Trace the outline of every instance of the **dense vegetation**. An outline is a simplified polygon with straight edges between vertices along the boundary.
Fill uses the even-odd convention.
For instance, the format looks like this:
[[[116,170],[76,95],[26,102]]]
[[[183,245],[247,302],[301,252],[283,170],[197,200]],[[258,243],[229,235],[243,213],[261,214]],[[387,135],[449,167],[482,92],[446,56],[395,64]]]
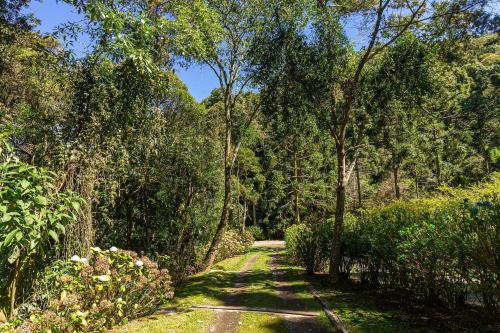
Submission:
[[[341,272],[347,277],[354,274],[364,283],[380,285],[387,289],[398,290],[433,305],[439,304],[454,308],[463,306],[466,300],[472,299],[491,309],[496,307],[497,256],[498,250],[497,233],[499,216],[500,175],[496,173],[490,181],[465,190],[442,188],[443,194],[431,198],[397,201],[381,208],[373,208],[362,212],[358,217],[350,216],[346,221],[344,239],[342,245],[342,259]],[[294,225],[286,230],[286,239],[289,255],[307,268],[309,272],[319,271],[327,261],[329,253],[329,242],[331,226],[323,224],[318,226]]]
[[[292,257],[310,272],[328,270],[333,284],[355,271],[364,282],[411,295],[413,299],[454,308],[476,295],[487,311],[498,311],[498,250],[500,141],[498,16],[491,14],[488,0],[410,1],[280,1],[195,0],[191,1],[67,0],[84,18],[80,23],[67,22],[47,36],[36,31],[36,18],[25,14],[29,0],[0,0],[0,322],[10,320],[36,331],[100,330],[150,312],[171,296],[171,283],[178,286],[190,274],[210,268],[214,262],[245,251],[254,239],[285,238]],[[213,72],[221,85],[198,104],[175,72],[175,67],[201,64]],[[347,22],[361,22],[369,34],[356,44],[347,38]],[[88,48],[78,53],[71,46],[83,33],[91,40]]]

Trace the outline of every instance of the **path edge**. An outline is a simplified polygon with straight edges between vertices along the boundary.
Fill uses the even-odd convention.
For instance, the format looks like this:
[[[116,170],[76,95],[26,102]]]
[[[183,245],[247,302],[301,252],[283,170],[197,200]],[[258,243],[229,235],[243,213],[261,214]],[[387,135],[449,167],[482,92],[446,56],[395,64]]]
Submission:
[[[322,306],[323,310],[328,318],[332,324],[337,330],[338,331],[343,333],[347,333],[349,332],[344,325],[341,320],[333,311],[330,307],[328,303],[323,299],[321,297],[317,291],[310,282],[306,281],[305,280],[305,284],[316,300],[318,300]]]

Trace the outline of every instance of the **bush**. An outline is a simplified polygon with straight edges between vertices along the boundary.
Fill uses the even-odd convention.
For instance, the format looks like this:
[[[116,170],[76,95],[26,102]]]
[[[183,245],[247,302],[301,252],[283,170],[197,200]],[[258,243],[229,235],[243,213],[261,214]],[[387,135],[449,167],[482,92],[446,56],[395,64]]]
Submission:
[[[29,290],[29,283],[38,269],[38,265],[48,259],[54,252],[55,245],[59,242],[59,238],[65,231],[66,226],[74,221],[79,210],[82,200],[70,191],[59,192],[54,185],[54,174],[42,168],[38,168],[21,162],[9,152],[9,146],[6,153],[0,156],[0,321],[6,317],[13,318],[16,308],[17,302],[29,295],[23,295],[23,291]]]
[[[466,190],[444,189],[444,195],[432,198],[415,200],[404,202],[398,201],[381,208],[372,209],[363,213],[359,220],[350,226],[346,225],[342,248],[343,262],[348,262],[350,266],[356,265],[366,280],[375,284],[381,284],[385,287],[407,291],[416,298],[453,307],[461,305],[468,295],[480,295],[481,303],[490,308],[496,308],[498,291],[498,268],[497,264],[499,255],[498,228],[500,221],[500,178],[498,174],[491,181]]]
[[[40,299],[39,302],[46,305],[37,311],[32,311],[29,319],[23,322],[16,328],[15,332],[70,332],[74,331],[83,332],[104,332],[112,326],[125,323],[130,319],[146,315],[152,313],[155,309],[173,296],[169,273],[165,270],[159,270],[157,264],[145,257],[138,256],[135,252],[119,250],[115,248],[103,251],[98,248],[92,248],[93,255],[88,259],[75,256],[68,261],[58,261],[45,272],[45,278],[42,284],[51,291],[46,300]]]
[[[325,231],[325,226],[320,224],[316,225],[298,224],[285,229],[285,242],[288,256],[294,262],[304,267],[309,274],[311,274],[323,268],[327,262],[328,256],[327,249],[325,252],[325,245],[322,231]]]
[[[218,248],[215,260],[217,262],[243,253],[247,251],[252,245],[254,241],[252,234],[248,231],[242,233],[232,230],[227,230],[224,234],[223,238]]]
[[[252,235],[254,239],[258,241],[263,240],[265,240],[265,236],[263,231],[260,227],[256,226],[251,226],[247,228],[248,232]]]

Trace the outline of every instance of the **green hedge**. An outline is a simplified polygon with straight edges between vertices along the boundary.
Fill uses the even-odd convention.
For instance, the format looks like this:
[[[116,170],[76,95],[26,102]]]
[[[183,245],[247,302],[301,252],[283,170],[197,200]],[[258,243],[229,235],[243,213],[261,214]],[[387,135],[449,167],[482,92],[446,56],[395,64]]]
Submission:
[[[329,237],[331,228],[329,223],[320,224],[303,224],[293,225],[285,230],[285,243],[288,257],[295,263],[305,267],[307,272],[310,274],[321,270],[325,268],[327,264],[329,256]]]
[[[348,217],[345,222],[342,249],[342,272],[348,276],[353,270],[360,274],[363,281],[388,288],[406,292],[411,296],[431,303],[454,307],[461,305],[468,298],[474,298],[485,306],[491,309],[496,308],[500,291],[498,284],[498,266],[500,250],[500,238],[498,232],[500,220],[500,174],[496,173],[490,181],[467,189],[442,188],[442,195],[431,198],[395,202],[383,207],[367,210],[358,218]],[[319,240],[331,235],[331,220],[320,228],[302,225],[290,227],[287,231],[287,245],[289,253],[310,271],[318,268],[317,262],[326,260],[329,252],[329,244]]]
[[[465,190],[443,189],[443,195],[431,198],[396,202],[381,208],[374,209],[364,212],[358,220],[346,226],[343,248],[343,260],[350,263],[344,267],[357,267],[366,281],[383,284],[387,287],[408,290],[415,296],[434,303],[438,302],[453,307],[462,304],[467,297],[479,296],[478,300],[488,307],[496,307],[498,291],[498,265],[500,241],[498,231],[500,220],[500,175],[496,174],[491,181]]]

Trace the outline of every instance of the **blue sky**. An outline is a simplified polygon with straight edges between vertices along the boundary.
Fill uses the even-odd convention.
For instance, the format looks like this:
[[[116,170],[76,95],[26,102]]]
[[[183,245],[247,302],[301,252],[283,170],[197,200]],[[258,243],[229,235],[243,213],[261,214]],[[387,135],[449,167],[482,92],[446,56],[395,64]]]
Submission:
[[[26,11],[34,14],[41,22],[37,29],[43,33],[52,33],[56,27],[61,24],[70,21],[80,21],[82,18],[76,11],[73,6],[67,4],[61,1],[53,0],[44,0],[40,1],[33,1]],[[209,68],[193,65],[187,69],[181,68],[176,68],[176,73],[188,87],[191,94],[199,101],[208,96],[212,90],[218,86],[218,80]],[[81,38],[74,43],[73,48],[82,54],[89,45],[89,39],[82,35]]]
[[[52,33],[57,26],[68,21],[80,21],[82,18],[76,11],[73,6],[67,4],[61,1],[53,0],[43,0],[41,1],[33,1],[26,11],[32,13],[41,21],[37,29],[43,33]],[[176,68],[177,75],[181,78],[197,101],[201,101],[203,98],[207,97],[214,88],[218,87],[218,81],[214,73],[206,66],[192,65],[187,68]],[[90,43],[86,36],[82,36],[74,43],[73,48],[79,53],[83,53]],[[357,35],[357,30],[353,27],[348,26],[347,29],[351,39],[362,37]]]
[[[70,21],[77,21],[82,19],[72,6],[61,1],[53,0],[43,0],[41,1],[33,1],[27,11],[32,13],[42,22],[37,29],[43,33],[51,33],[60,24]],[[212,90],[218,86],[218,81],[214,73],[208,67],[204,66],[193,65],[188,68],[177,68],[176,72],[187,86],[191,94],[199,101],[208,96]],[[348,22],[345,26],[346,32],[349,38],[355,43],[363,40],[365,34],[356,28],[356,22]],[[89,42],[83,35],[74,45],[74,48],[80,52],[84,51]],[[492,1],[492,10],[495,12],[499,5],[498,1]]]

